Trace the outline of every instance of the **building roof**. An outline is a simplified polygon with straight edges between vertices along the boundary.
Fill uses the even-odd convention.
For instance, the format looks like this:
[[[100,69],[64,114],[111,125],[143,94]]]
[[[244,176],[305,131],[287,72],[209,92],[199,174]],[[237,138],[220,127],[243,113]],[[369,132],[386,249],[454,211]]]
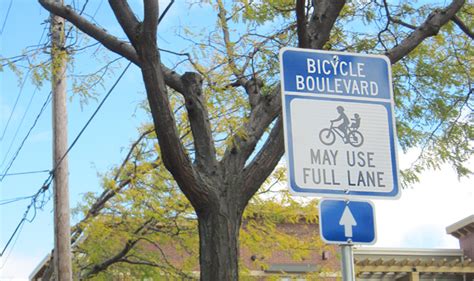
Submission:
[[[452,235],[457,238],[464,236],[470,233],[474,233],[474,214],[473,214],[445,228],[447,233]]]
[[[361,280],[370,279],[379,279],[383,277],[392,276],[394,280],[415,272],[425,277],[440,278],[453,275],[471,274],[474,273],[474,261],[465,257],[461,249],[417,249],[395,248],[378,248],[366,247],[354,249],[354,258],[355,268],[358,276]]]
[[[48,255],[46,255],[34,269],[29,276],[29,280],[39,280],[37,279],[42,277],[47,265],[50,261],[52,257],[50,252]]]
[[[356,257],[375,256],[388,256],[386,257],[394,256],[401,257],[405,256],[414,257],[422,257],[427,256],[431,257],[435,256],[444,257],[459,257],[463,255],[462,250],[458,249],[435,249],[413,248],[389,248],[367,247],[354,248],[354,254]]]

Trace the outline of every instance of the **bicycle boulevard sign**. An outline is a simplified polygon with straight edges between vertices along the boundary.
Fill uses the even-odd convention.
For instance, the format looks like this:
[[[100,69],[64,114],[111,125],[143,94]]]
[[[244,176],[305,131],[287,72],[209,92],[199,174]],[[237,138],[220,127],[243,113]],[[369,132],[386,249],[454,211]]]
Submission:
[[[382,56],[288,48],[280,50],[280,62],[285,138],[289,185],[292,192],[301,195],[315,195],[319,196],[397,198],[399,194],[396,143],[390,63],[386,57]]]

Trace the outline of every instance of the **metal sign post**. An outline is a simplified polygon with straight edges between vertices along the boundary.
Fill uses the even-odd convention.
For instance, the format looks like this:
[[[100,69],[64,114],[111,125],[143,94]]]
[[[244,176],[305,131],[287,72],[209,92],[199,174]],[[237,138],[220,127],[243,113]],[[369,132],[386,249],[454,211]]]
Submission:
[[[353,255],[352,244],[343,244],[345,245],[341,245],[342,261],[342,277],[344,281],[356,281],[355,277],[354,262]]]

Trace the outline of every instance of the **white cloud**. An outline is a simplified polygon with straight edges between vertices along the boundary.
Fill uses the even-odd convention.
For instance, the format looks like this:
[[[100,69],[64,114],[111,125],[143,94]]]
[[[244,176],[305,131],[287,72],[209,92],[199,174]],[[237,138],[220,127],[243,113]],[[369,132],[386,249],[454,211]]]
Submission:
[[[458,240],[446,233],[446,227],[474,213],[474,192],[472,179],[466,178],[459,181],[453,169],[447,165],[443,165],[439,171],[428,171],[423,173],[420,178],[420,182],[414,185],[413,188],[402,190],[402,194],[399,200],[389,201],[375,200],[378,237],[377,247],[408,247],[431,248],[459,248]],[[413,158],[409,154],[407,158]],[[403,159],[404,164],[408,163]]]
[[[13,252],[11,256],[5,261],[3,256],[0,262],[0,266],[4,266],[0,270],[0,280],[13,280],[17,281],[22,280],[27,280],[31,272],[38,264],[41,261],[42,257],[36,256],[25,256],[17,255]]]
[[[375,205],[377,236],[377,243],[373,246],[378,247],[413,248],[459,248],[459,243],[457,239],[446,233],[446,227],[464,218],[474,214],[474,184],[472,178],[459,179],[451,166],[447,164],[434,171],[426,171],[420,175],[420,182],[407,189],[401,190],[401,197],[397,200],[372,200]],[[408,168],[419,155],[419,150],[412,149],[406,154],[399,152],[399,167]],[[473,169],[474,158],[467,165]],[[304,201],[312,197],[296,197]],[[284,159],[280,164],[285,165]]]
[[[31,135],[30,139],[30,143],[35,143],[44,142],[46,141],[51,142],[52,140],[52,131],[50,130],[45,130]]]

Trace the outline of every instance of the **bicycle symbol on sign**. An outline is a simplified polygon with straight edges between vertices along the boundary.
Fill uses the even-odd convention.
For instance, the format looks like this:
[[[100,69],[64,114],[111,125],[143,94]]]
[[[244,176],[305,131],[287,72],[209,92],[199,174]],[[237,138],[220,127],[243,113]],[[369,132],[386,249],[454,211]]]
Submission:
[[[363,134],[357,130],[360,126],[361,119],[358,113],[354,114],[354,118],[350,119],[354,122],[349,125],[349,119],[344,112],[345,110],[343,106],[338,106],[336,109],[339,114],[338,118],[329,121],[331,124],[329,128],[325,128],[320,131],[319,136],[320,141],[324,144],[328,146],[334,144],[337,135],[343,139],[344,143],[352,145],[354,147],[359,147],[363,144],[364,140]],[[335,123],[339,123],[339,125],[334,125]]]

